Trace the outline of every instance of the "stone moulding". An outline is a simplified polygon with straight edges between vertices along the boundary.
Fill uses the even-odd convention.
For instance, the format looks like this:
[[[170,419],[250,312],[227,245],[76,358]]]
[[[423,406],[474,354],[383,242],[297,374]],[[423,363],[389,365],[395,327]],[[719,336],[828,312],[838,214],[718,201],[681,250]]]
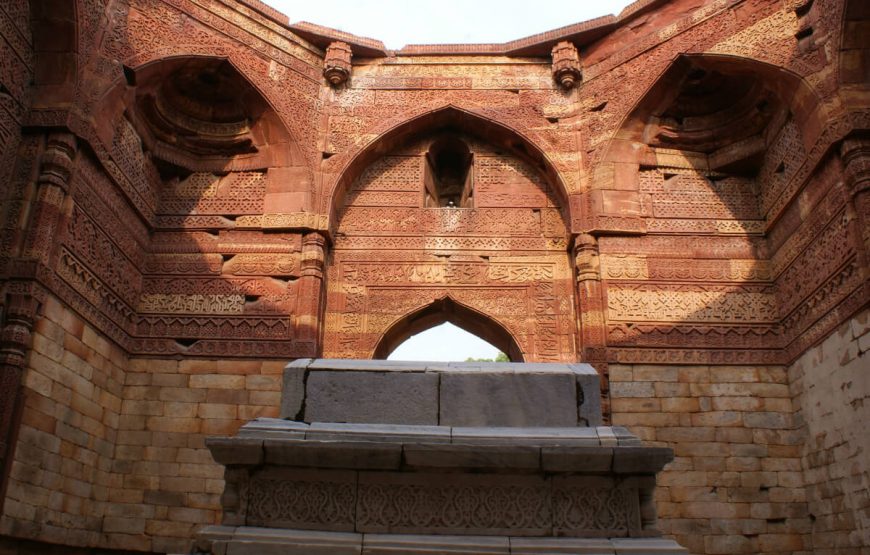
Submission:
[[[267,540],[275,530],[316,530],[348,534],[362,541],[363,535],[394,534],[431,535],[437,544],[443,535],[543,538],[656,538],[659,534],[653,527],[655,517],[652,503],[655,475],[673,456],[671,449],[645,447],[622,427],[524,428],[419,426],[382,424],[306,423],[275,419],[258,419],[244,426],[234,438],[209,438],[206,443],[216,461],[226,466],[226,488],[222,498],[224,516],[223,527],[207,529],[200,538],[201,546],[219,554],[220,546],[237,541],[218,538],[223,534],[249,534],[254,528],[265,529],[255,542]]]

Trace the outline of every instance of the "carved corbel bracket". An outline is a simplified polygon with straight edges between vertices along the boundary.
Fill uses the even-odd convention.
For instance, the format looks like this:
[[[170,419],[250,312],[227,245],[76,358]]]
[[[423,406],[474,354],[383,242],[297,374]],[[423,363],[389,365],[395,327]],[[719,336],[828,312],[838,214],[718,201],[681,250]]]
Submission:
[[[580,81],[582,77],[582,72],[578,50],[573,43],[562,41],[555,45],[552,50],[552,73],[555,80],[563,89],[569,90],[577,85]]]
[[[349,79],[352,69],[352,52],[351,48],[346,42],[334,41],[327,47],[324,63],[323,75],[332,87],[337,87],[343,84]]]

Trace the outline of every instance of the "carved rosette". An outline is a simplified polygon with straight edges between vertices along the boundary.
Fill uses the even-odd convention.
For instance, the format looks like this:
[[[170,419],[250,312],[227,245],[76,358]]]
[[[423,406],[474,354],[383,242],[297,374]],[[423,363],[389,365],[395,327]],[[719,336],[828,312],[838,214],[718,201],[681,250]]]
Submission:
[[[575,86],[581,80],[582,72],[579,54],[574,44],[567,41],[562,41],[555,45],[552,51],[552,73],[555,80],[562,88],[569,90]]]
[[[336,87],[340,86],[348,80],[351,74],[352,68],[352,52],[351,48],[346,42],[334,41],[328,47],[325,54],[323,74],[331,86]]]

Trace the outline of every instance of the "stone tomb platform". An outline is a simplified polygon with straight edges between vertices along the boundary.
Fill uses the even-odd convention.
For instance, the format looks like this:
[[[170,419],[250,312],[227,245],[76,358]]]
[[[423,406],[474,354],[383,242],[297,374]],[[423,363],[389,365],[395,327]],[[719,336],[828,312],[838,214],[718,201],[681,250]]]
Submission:
[[[518,554],[682,554],[687,552],[655,531],[654,475],[674,457],[670,449],[646,447],[624,428],[601,426],[598,377],[593,368],[582,364],[440,363],[305,359],[292,362],[285,371],[281,419],[258,419],[243,426],[235,437],[207,439],[214,460],[226,466],[222,524],[202,530],[196,548],[217,555],[509,553]]]

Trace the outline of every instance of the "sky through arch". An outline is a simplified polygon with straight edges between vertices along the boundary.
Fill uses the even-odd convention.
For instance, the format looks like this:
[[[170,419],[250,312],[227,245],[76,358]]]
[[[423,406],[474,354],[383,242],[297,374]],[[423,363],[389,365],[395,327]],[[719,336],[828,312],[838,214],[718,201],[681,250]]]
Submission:
[[[497,348],[480,338],[448,322],[446,322],[412,336],[402,343],[388,356],[386,360],[425,361],[464,361],[468,358],[481,358],[494,359],[499,352]]]

